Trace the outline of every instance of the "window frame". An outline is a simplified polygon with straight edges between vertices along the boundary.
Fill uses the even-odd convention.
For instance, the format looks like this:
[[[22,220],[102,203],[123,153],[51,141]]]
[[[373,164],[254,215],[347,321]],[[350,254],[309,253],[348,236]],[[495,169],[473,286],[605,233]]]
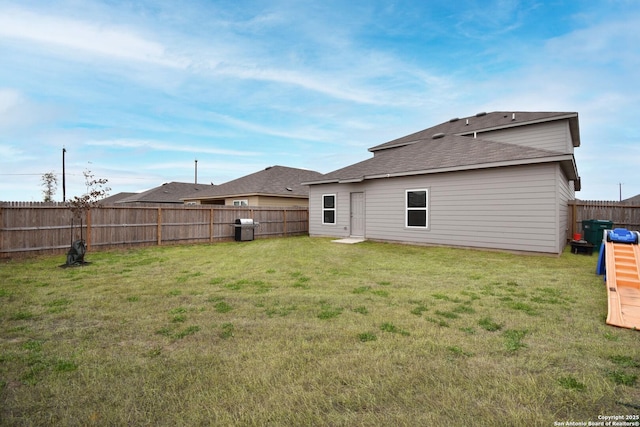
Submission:
[[[323,225],[337,225],[337,195],[334,193],[328,193],[326,194],[322,194],[321,199],[321,219]],[[333,211],[333,222],[325,222],[325,211]],[[325,197],[333,197],[333,207],[329,208],[325,207]]]
[[[249,202],[248,199],[236,199],[238,200],[233,200],[233,206],[236,207],[242,207],[249,206]]]
[[[429,230],[430,224],[430,190],[427,186],[426,188],[422,188],[408,189],[405,190],[405,197],[404,201],[405,205],[405,228],[410,229]],[[409,194],[414,192],[425,192],[425,207],[409,207]],[[409,211],[425,211],[425,225],[409,225]]]

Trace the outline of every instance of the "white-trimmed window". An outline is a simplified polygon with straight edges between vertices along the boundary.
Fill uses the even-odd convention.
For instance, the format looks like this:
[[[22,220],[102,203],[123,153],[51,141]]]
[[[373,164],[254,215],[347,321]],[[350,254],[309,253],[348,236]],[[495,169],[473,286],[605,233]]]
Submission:
[[[244,200],[234,200],[233,202],[233,206],[248,206],[248,200],[246,199],[242,199]]]
[[[429,208],[429,189],[412,189],[410,190],[406,190],[406,218],[405,225],[409,228],[428,228],[429,222],[428,208]]]
[[[322,197],[322,224],[336,224],[336,194],[323,194]]]

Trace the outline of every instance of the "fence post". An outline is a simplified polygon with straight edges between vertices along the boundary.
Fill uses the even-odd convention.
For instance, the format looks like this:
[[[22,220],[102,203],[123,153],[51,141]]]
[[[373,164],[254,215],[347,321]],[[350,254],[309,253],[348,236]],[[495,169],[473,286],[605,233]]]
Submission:
[[[0,205],[0,229],[4,229],[4,222],[3,217],[5,209],[4,207]],[[0,233],[0,256],[3,252],[3,244],[4,240],[3,235],[4,234]]]
[[[209,241],[211,244],[214,240],[214,210],[212,207],[210,210],[210,214],[209,233]]]
[[[285,209],[283,209],[283,234],[286,238],[287,234],[287,210]]]
[[[92,240],[91,235],[91,208],[88,208],[86,212],[86,235],[87,233],[86,242],[86,248],[88,252],[91,248],[91,244]]]
[[[157,217],[157,243],[159,247],[162,243],[162,208],[158,208],[157,211],[158,212]]]
[[[571,237],[573,240],[573,237],[576,233],[577,211],[577,201],[573,199],[572,207],[572,211],[571,232]]]

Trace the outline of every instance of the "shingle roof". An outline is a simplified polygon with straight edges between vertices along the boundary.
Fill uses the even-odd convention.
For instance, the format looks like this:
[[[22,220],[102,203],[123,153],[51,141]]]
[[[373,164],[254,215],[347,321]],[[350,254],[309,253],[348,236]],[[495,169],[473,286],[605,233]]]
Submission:
[[[116,202],[117,204],[134,203],[183,203],[181,199],[187,195],[195,193],[193,192],[201,191],[212,188],[212,185],[190,183],[174,182],[169,182],[141,193],[136,193],[133,195],[120,200]]]
[[[484,165],[487,167],[493,165],[539,161],[552,159],[558,160],[570,160],[572,155],[517,145],[468,137],[449,135],[436,139],[421,140],[416,143],[377,153],[374,157],[344,168],[326,174],[318,181],[355,181],[371,177],[380,177],[387,174],[392,175],[432,172],[449,169],[466,169],[472,166]]]
[[[640,205],[640,194],[637,195],[623,200],[622,201],[623,204],[632,205]]]
[[[320,179],[307,182],[313,184],[333,182],[355,182],[366,179],[479,168],[546,162],[560,162],[569,179],[578,179],[574,158],[571,153],[563,153],[484,139],[481,132],[564,119],[569,120],[574,146],[579,146],[577,113],[551,112],[495,112],[480,114],[467,118],[455,119],[409,135],[373,147],[368,150],[374,153],[374,157],[324,175]]]
[[[244,195],[267,195],[283,197],[308,197],[308,186],[302,185],[301,182],[316,180],[323,175],[318,172],[309,170],[286,167],[276,165],[254,173],[207,189],[196,194],[190,194],[184,197],[184,200],[189,200],[226,197]]]
[[[135,195],[137,193],[129,192],[121,192],[114,195],[105,198],[98,201],[99,204],[104,205],[110,205],[128,197]]]
[[[576,147],[580,145],[578,128],[577,113],[573,112],[521,112],[502,112],[480,113],[474,116],[463,118],[455,118],[443,123],[391,141],[375,146],[368,150],[373,152],[404,145],[431,138],[434,134],[443,133],[446,135],[460,135],[471,134],[474,132],[492,130],[563,119],[570,119],[570,126],[572,126],[573,145]]]

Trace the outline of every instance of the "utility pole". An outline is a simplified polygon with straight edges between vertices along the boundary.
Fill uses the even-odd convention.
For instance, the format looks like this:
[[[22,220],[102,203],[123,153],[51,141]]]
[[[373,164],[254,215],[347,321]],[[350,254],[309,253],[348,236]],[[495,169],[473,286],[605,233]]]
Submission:
[[[622,189],[622,183],[619,183],[619,201],[622,201],[622,192],[621,187]]]
[[[198,181],[197,170],[197,165],[198,161],[199,160],[195,159],[195,183],[196,185]]]
[[[63,202],[66,202],[66,191],[65,162],[65,158],[66,148],[63,147],[62,152],[62,182],[63,198]]]

